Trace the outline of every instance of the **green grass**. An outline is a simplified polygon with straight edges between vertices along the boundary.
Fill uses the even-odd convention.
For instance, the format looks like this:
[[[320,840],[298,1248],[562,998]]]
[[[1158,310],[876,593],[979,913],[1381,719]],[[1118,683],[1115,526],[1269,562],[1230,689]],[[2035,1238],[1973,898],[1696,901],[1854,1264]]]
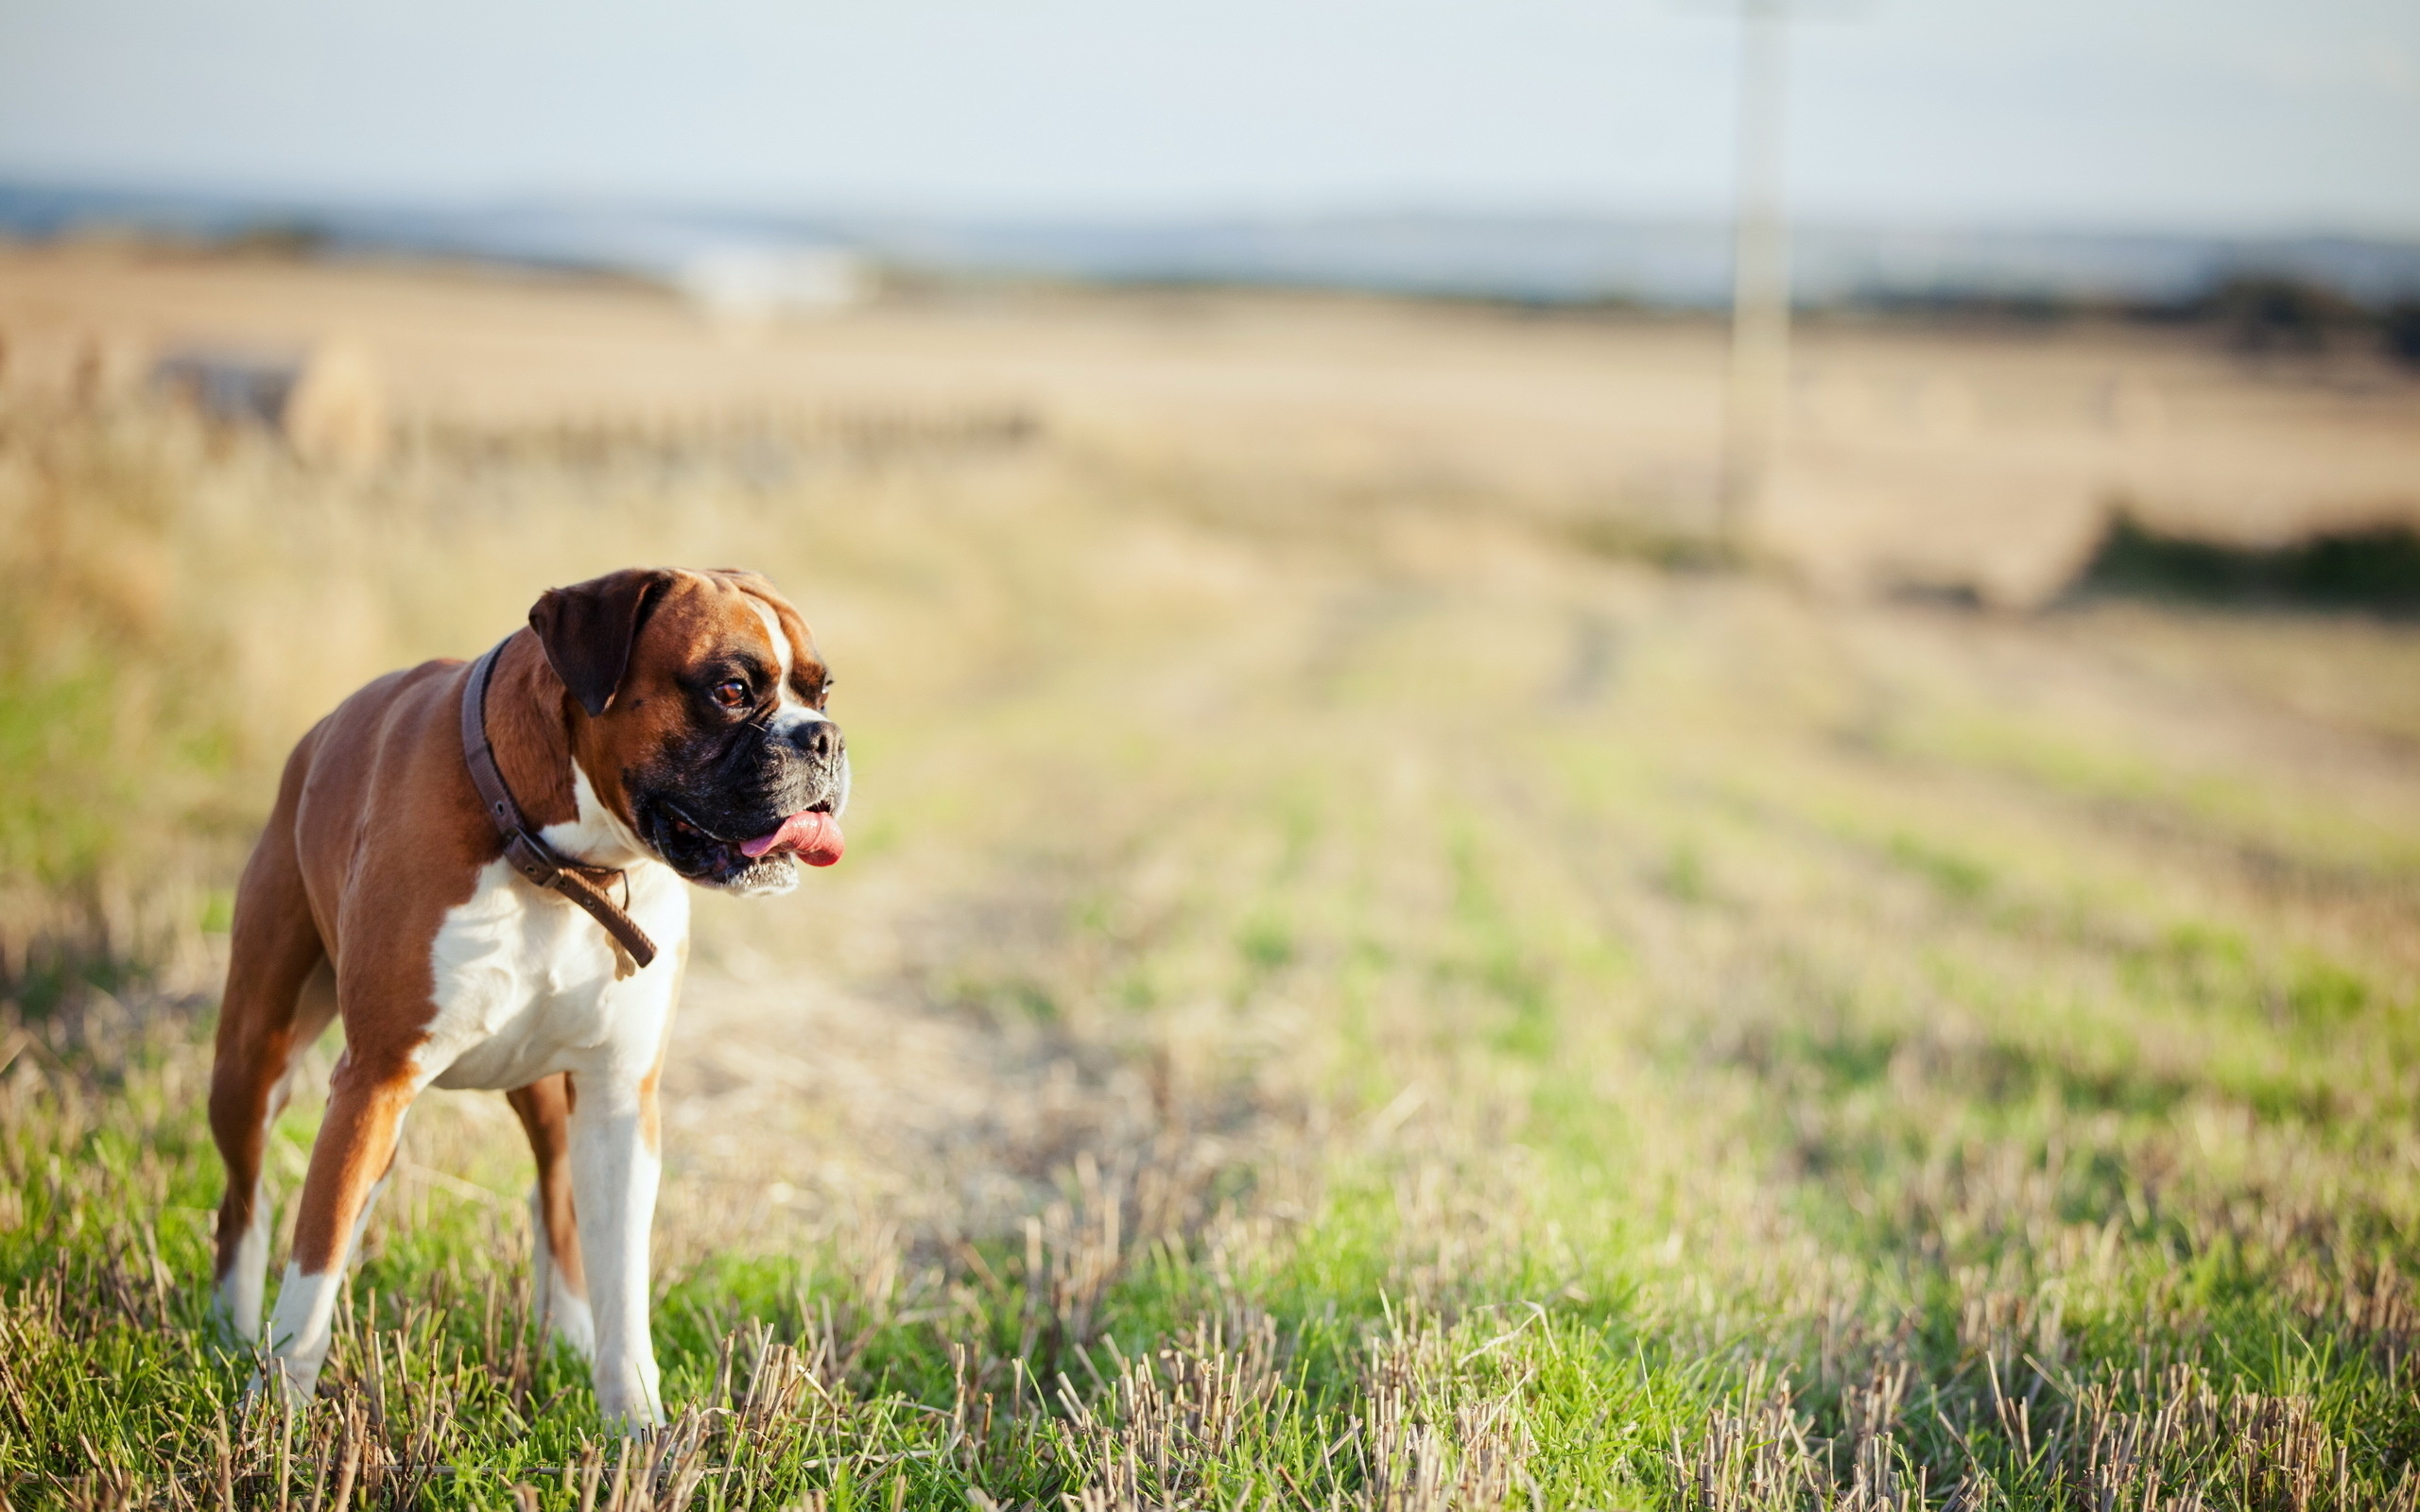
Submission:
[[[1161,511],[1097,458],[1045,455],[890,482],[852,474],[782,497],[679,494],[697,556],[751,557],[834,601],[871,845],[787,903],[702,906],[695,1002],[735,993],[744,944],[804,995],[837,981],[909,1027],[995,1049],[1003,1095],[1047,1103],[1046,1064],[1070,1066],[1081,1101],[1131,1081],[1150,1126],[1118,1139],[1080,1125],[1037,1173],[969,1124],[952,1153],[1013,1181],[1013,1212],[810,1191],[768,1218],[764,1143],[717,1157],[711,1130],[672,1122],[655,1320],[672,1429],[629,1443],[600,1429],[580,1368],[527,1336],[518,1142],[454,1097],[415,1112],[403,1177],[373,1223],[320,1402],[290,1419],[244,1394],[254,1363],[205,1327],[206,1228],[218,1177],[199,1112],[214,976],[202,962],[11,1000],[0,1041],[0,1488],[12,1505],[333,1506],[350,1463],[352,1504],[434,1506],[1200,1507],[2412,1507],[2420,1175],[2411,778],[2361,733],[2139,691],[2091,650],[2021,627],[1823,607],[1754,578],[1660,577],[1511,522],[1461,521],[1520,572],[1411,568],[1348,528],[1295,541],[1212,486]],[[614,558],[654,556],[663,501],[578,502],[506,478],[510,530],[575,533]],[[350,503],[402,543],[354,567],[413,625],[443,598],[408,566],[449,517],[374,491]],[[1162,533],[1256,565],[1222,586],[1131,580]],[[1623,658],[1580,698],[1557,660],[1613,622]],[[2198,739],[2224,789],[2168,788],[2156,753]],[[299,1105],[270,1159],[272,1187],[292,1191],[317,1112]],[[228,764],[203,812],[256,812],[257,754]],[[204,852],[190,918],[222,930],[225,861]]]

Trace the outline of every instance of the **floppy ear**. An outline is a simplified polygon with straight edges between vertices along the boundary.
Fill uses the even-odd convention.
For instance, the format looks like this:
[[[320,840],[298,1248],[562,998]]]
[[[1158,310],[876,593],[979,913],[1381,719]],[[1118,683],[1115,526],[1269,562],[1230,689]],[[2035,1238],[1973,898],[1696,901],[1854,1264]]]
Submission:
[[[592,718],[610,708],[627,669],[635,638],[648,611],[673,579],[672,572],[661,569],[626,569],[566,588],[548,589],[531,609],[528,618],[553,669]]]

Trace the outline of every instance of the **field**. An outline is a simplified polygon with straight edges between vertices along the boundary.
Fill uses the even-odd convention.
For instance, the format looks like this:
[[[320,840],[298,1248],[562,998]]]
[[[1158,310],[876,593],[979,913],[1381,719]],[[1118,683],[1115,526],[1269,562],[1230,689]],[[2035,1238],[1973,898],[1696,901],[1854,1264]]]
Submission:
[[[2061,595],[2118,496],[2156,524],[2255,542],[2420,507],[2420,385],[2355,363],[2250,370],[2187,332],[1822,330],[1809,338],[1801,452],[1745,568],[1711,569],[1696,547],[1720,362],[1711,327],[1279,296],[979,289],[905,296],[813,326],[717,330],[653,291],[580,281],[115,252],[0,254],[0,1498],[30,1506],[911,1507],[2264,1508],[2419,1507],[2420,630],[2397,621]],[[251,1362],[206,1329],[207,1219],[219,1190],[199,1105],[232,880],[294,736],[370,674],[491,644],[544,587],[637,560],[758,566],[802,602],[835,666],[857,774],[848,861],[778,902],[706,899],[671,1070],[656,1330],[675,1426],[634,1443],[600,1432],[579,1367],[526,1333],[525,1153],[500,1098],[429,1093],[368,1239],[322,1400],[292,1418],[244,1399]],[[290,348],[333,335],[373,356],[395,441],[381,456],[305,463],[265,430],[208,423],[139,384],[150,356],[179,344]],[[318,1116],[302,1105],[281,1125],[271,1192],[291,1196]]]

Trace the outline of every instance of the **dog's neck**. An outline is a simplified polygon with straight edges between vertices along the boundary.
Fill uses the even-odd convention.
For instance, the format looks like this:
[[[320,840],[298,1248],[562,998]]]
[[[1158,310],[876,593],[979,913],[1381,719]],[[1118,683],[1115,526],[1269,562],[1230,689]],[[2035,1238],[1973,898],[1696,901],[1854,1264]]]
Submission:
[[[511,789],[526,826],[567,860],[597,868],[625,868],[657,860],[597,787],[598,773],[580,769],[570,732],[578,716],[569,692],[549,664],[534,635],[525,632],[507,642],[492,673],[486,705],[487,732],[501,773]]]
[[[548,664],[534,634],[525,631],[510,638],[500,650],[491,675],[485,704],[486,731],[497,763],[528,828],[536,833],[580,818],[568,729],[569,693]]]

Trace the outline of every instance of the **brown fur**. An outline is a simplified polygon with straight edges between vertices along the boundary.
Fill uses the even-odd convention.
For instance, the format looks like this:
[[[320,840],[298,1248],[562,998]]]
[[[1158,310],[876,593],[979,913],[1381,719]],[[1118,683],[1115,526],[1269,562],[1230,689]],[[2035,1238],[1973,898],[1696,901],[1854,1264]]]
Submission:
[[[298,1210],[292,1260],[303,1274],[323,1274],[341,1260],[354,1223],[394,1154],[400,1122],[413,1091],[414,1057],[435,1015],[429,947],[446,913],[471,897],[482,869],[502,852],[464,765],[457,720],[466,664],[440,660],[376,679],[347,699],[299,742],[237,894],[229,979],[218,1031],[209,1112],[230,1181],[218,1216],[216,1273],[223,1279],[253,1217],[267,1126],[295,1054],[338,1016],[345,1043]],[[681,731],[687,707],[675,677],[704,646],[765,635],[751,600],[771,606],[791,643],[793,688],[821,709],[828,676],[800,614],[757,575],[721,571],[614,575],[650,579],[648,604],[602,717],[593,715],[556,672],[537,627],[514,633],[499,652],[486,702],[488,734],[502,770],[533,831],[578,816],[571,764],[576,753],[604,804],[631,823],[624,772]],[[509,1093],[538,1162],[541,1211],[551,1248],[575,1290],[582,1273],[569,1185],[564,1129],[575,1090],[560,1073]],[[656,1073],[640,1085],[647,1143],[657,1143]],[[303,988],[321,967],[333,968],[334,1005],[317,1002]],[[610,625],[579,627],[577,634],[612,636]]]

